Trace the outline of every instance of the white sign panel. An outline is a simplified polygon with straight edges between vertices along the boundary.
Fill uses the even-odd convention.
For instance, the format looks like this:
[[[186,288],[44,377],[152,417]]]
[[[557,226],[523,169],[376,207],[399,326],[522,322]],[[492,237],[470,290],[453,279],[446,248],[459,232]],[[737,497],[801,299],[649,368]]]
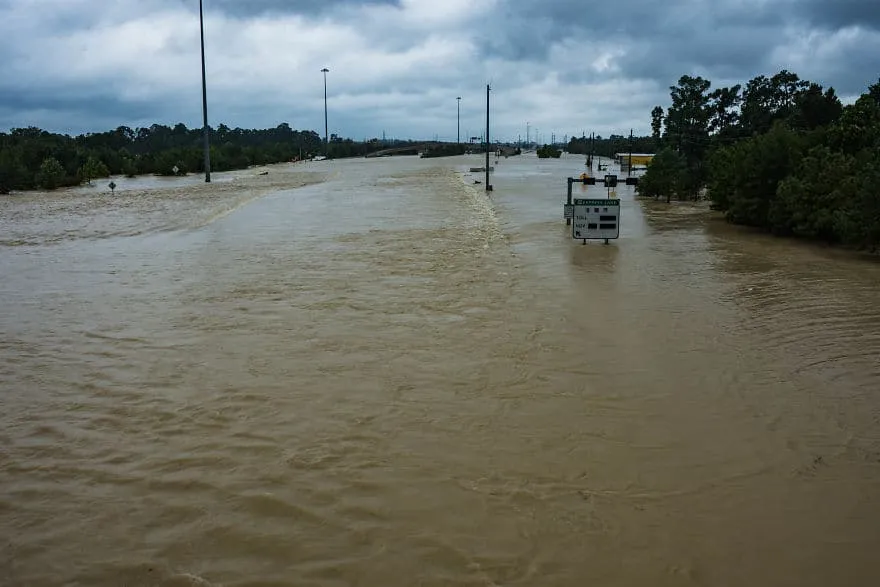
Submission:
[[[574,199],[573,204],[572,239],[619,239],[620,207],[620,199]]]

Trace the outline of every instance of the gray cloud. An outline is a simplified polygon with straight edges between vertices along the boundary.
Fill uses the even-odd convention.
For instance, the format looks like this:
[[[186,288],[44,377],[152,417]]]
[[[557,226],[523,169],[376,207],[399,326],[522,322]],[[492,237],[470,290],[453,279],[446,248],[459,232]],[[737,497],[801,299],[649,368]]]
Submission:
[[[455,137],[455,96],[462,96],[462,132],[482,128],[485,82],[493,82],[493,132],[510,139],[524,133],[526,120],[548,137],[594,130],[603,133],[648,132],[650,106],[668,103],[668,88],[683,74],[701,74],[718,87],[786,69],[851,96],[860,93],[880,75],[880,13],[874,0],[630,0],[587,3],[579,0],[302,0],[205,0],[210,119],[234,126],[272,126],[286,120],[296,128],[323,129],[323,80],[319,70],[327,66],[331,132],[356,138],[389,135],[407,137]],[[94,130],[155,122],[200,125],[200,75],[196,0],[120,0],[106,5],[88,0],[41,0],[38,11],[30,0],[0,0],[0,128],[31,124],[58,129]]]
[[[128,116],[133,110],[137,110],[146,116],[157,115],[161,112],[161,106],[148,101],[130,100],[122,100],[115,94],[95,95],[91,93],[76,92],[54,93],[0,88],[0,104],[11,110],[37,110],[50,111],[62,109],[72,112],[88,115],[99,112],[106,116]]]
[[[774,64],[768,62],[767,56],[775,47],[778,41],[772,28],[752,28],[741,26],[725,26],[714,30],[696,29],[687,36],[679,34],[652,41],[634,42],[620,63],[621,69],[629,75],[656,80],[666,86],[674,84],[680,76],[686,73],[702,75],[715,82],[726,80],[745,80],[774,68]]]
[[[399,6],[399,0],[204,0],[205,10],[216,9],[235,16],[245,17],[263,14],[321,14],[360,5],[376,5]]]
[[[99,96],[73,93],[67,94],[56,94],[40,92],[11,91],[0,89],[0,129],[4,130],[32,126],[51,129],[56,131],[75,134],[107,130],[123,125],[146,126],[167,115],[167,110],[164,104],[145,101],[124,101],[113,95]]]
[[[507,18],[501,19],[494,29],[493,39],[481,45],[486,55],[497,54],[510,59],[546,60],[550,49],[546,39],[579,38],[588,43],[618,43],[628,48],[617,62],[623,75],[652,79],[665,86],[671,84],[683,73],[701,73],[709,77],[744,81],[762,73],[772,73],[789,66],[785,59],[769,59],[769,55],[785,44],[787,34],[793,29],[800,35],[819,30],[826,35],[845,27],[861,27],[868,32],[880,33],[880,7],[875,0],[716,0],[669,0],[665,2],[634,0],[585,4],[579,0],[562,0],[540,3],[529,0],[505,0],[503,11]],[[843,55],[837,55],[834,62],[815,63],[815,70],[832,74],[832,78],[817,81],[843,86],[848,92],[860,92],[864,87],[864,68],[861,75],[848,65]],[[867,46],[851,46],[850,58],[873,71],[880,71],[880,57]],[[810,69],[799,72],[804,77],[810,77]]]
[[[793,7],[797,14],[803,17],[814,27],[832,30],[849,26],[858,26],[880,30],[880,6],[876,0],[793,0]]]

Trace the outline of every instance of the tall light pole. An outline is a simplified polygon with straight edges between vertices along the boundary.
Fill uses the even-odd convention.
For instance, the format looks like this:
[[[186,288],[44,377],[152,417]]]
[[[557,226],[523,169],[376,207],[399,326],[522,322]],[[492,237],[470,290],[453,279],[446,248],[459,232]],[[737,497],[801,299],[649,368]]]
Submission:
[[[485,191],[492,191],[492,186],[489,182],[490,178],[490,119],[489,98],[491,89],[489,84],[486,85],[486,127],[485,140],[486,144],[485,163]]]
[[[210,157],[209,134],[207,107],[206,80],[205,53],[204,39],[203,8],[203,1],[199,0],[200,31],[201,39],[201,57],[202,79],[203,118],[204,150],[205,182],[209,183],[211,181],[210,174]]]
[[[460,144],[460,105],[461,97],[457,97],[457,143]]]
[[[327,86],[326,75],[329,71],[329,69],[325,67],[321,71],[324,77],[324,97],[325,131],[325,157],[329,157],[328,125],[327,108]]]

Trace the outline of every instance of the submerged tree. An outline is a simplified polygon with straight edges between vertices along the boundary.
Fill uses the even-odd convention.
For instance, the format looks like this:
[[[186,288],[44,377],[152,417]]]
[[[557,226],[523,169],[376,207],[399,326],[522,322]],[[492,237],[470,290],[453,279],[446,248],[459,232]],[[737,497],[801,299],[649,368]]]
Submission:
[[[82,180],[90,184],[92,179],[107,177],[110,175],[109,170],[105,164],[94,156],[90,156],[80,169],[80,176]]]
[[[646,197],[660,198],[665,197],[668,204],[673,195],[677,196],[682,193],[682,186],[686,185],[683,181],[683,176],[686,170],[686,162],[680,154],[671,148],[666,148],[657,153],[651,162],[645,175],[641,177],[638,186],[639,194]]]
[[[36,175],[35,181],[37,186],[49,190],[53,190],[60,186],[65,176],[65,170],[59,161],[53,157],[49,157],[44,159]]]
[[[801,79],[795,74],[784,69],[773,76],[758,75],[745,84],[709,91],[711,83],[699,77],[683,76],[670,89],[671,105],[666,112],[664,144],[669,148],[658,153],[639,185],[639,194],[656,197],[691,196],[705,185],[714,208],[724,212],[729,221],[763,228],[774,233],[841,242],[870,249],[880,248],[880,79],[852,104],[843,107],[833,88],[823,88],[820,84]],[[651,111],[652,132],[657,133],[662,108],[658,106]]]

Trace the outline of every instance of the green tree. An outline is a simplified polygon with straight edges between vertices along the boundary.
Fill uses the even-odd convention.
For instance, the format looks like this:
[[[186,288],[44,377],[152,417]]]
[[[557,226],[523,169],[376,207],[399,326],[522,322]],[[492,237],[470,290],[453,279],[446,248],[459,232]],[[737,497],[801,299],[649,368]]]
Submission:
[[[800,79],[796,74],[784,70],[770,77],[758,76],[749,81],[740,94],[740,86],[719,89],[707,94],[710,82],[684,75],[671,90],[672,105],[667,112],[665,142],[681,156],[684,171],[678,174],[668,153],[658,154],[638,188],[643,195],[665,196],[691,194],[705,181],[714,209],[722,210],[730,221],[766,229],[775,233],[839,242],[876,250],[880,242],[880,80],[852,104],[843,107],[833,88],[824,89],[820,84]],[[653,126],[657,109],[651,111]]]
[[[765,133],[769,131],[775,121],[788,119],[795,111],[801,95],[809,89],[810,83],[802,80],[797,75],[786,70],[783,70],[769,78],[762,75],[754,78],[747,83],[743,92],[740,116],[742,129],[746,136]]]
[[[661,140],[664,116],[664,109],[660,106],[655,106],[651,112],[651,119],[652,137],[657,143]]]
[[[866,149],[875,149],[880,148],[880,103],[872,98],[870,94],[863,94],[855,103],[846,107],[835,125],[828,132],[828,142],[831,148],[854,155]]]
[[[731,178],[733,182],[733,191],[729,195],[727,215],[733,222],[769,229],[779,222],[776,218],[771,222],[771,213],[780,183],[791,174],[801,157],[807,144],[803,138],[782,123],[777,123],[768,133],[750,138],[737,145],[732,153],[734,166],[738,174]]]
[[[106,165],[99,159],[93,156],[90,156],[80,169],[79,174],[81,179],[90,184],[92,179],[109,177],[110,173]]]
[[[666,122],[666,136],[667,144],[675,149],[683,156],[686,168],[679,186],[681,192],[696,197],[705,179],[703,161],[709,145],[709,124],[711,113],[709,106],[710,100],[708,93],[711,83],[700,77],[693,77],[685,75],[680,78],[677,86],[670,87],[670,93],[672,104],[667,111]]]
[[[58,160],[53,157],[44,159],[36,175],[35,181],[37,186],[49,190],[53,190],[60,186],[64,180],[65,176],[65,172],[64,168]]]
[[[843,107],[833,88],[823,92],[822,86],[811,82],[809,87],[798,95],[796,106],[791,116],[792,127],[804,130],[813,130],[817,128],[826,126],[838,120],[842,113]]]
[[[125,176],[130,178],[136,176],[138,172],[136,162],[131,158],[125,158],[121,166],[121,171]]]
[[[855,157],[838,152],[834,152],[823,145],[814,148],[798,163],[790,175],[780,182],[776,196],[770,207],[768,220],[770,229],[779,234],[792,234],[798,236],[821,239],[832,242],[841,240],[838,228],[838,214],[858,193],[858,171]]]
[[[5,194],[14,189],[26,189],[32,187],[32,174],[30,177],[27,169],[21,160],[20,154],[17,149],[11,147],[7,148],[0,147],[0,194]]]
[[[712,151],[708,159],[708,176],[707,189],[714,209],[726,212],[736,197],[737,189],[741,177],[749,172],[745,167],[745,157],[742,151],[744,147],[743,143],[720,146]]]
[[[865,153],[866,157],[859,163],[859,171],[855,178],[857,185],[856,192],[835,215],[835,230],[840,239],[844,243],[873,251],[877,251],[880,246],[880,189],[880,152],[874,151]]]
[[[638,189],[639,194],[646,197],[660,198],[665,196],[668,204],[673,195],[680,195],[682,191],[682,181],[687,169],[685,160],[679,153],[670,148],[665,148],[655,155],[646,172],[639,180]]]
[[[878,79],[878,82],[869,86],[867,95],[880,105],[880,79]]]
[[[544,145],[538,148],[536,152],[538,158],[560,158],[561,154],[561,151],[555,147],[551,145]]]
[[[741,102],[741,86],[737,84],[729,88],[719,88],[710,93],[708,97],[709,101],[707,105],[709,116],[709,121],[708,128],[709,132],[720,136],[724,136],[737,126],[739,119],[739,112],[738,108]]]

